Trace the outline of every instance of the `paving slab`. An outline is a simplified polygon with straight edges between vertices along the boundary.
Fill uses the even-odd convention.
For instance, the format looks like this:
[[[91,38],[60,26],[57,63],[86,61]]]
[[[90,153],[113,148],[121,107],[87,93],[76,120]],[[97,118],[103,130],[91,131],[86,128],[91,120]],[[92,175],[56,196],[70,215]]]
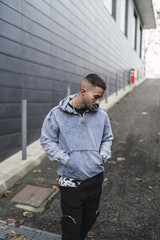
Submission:
[[[55,190],[55,189],[40,187],[38,186],[28,185],[23,189],[10,200],[13,202],[29,205],[34,207],[38,207],[52,194]]]

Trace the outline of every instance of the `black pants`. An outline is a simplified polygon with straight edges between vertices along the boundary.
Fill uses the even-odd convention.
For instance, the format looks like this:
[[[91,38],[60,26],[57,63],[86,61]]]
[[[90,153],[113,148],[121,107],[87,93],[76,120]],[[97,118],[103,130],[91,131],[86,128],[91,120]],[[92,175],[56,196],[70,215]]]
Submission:
[[[92,227],[94,224],[99,213],[99,202],[102,190],[103,174],[104,173],[102,173],[92,178],[82,182],[81,185],[76,188],[70,187],[61,187],[61,199],[62,217],[61,221],[62,231],[62,240],[83,240],[86,236],[88,232]]]

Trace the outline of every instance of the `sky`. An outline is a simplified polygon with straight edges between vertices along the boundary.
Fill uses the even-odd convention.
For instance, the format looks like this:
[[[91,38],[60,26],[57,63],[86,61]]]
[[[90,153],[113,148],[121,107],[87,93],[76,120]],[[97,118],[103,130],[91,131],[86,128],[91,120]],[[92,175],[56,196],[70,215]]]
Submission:
[[[153,71],[156,74],[160,74],[160,42],[158,41],[156,42],[159,44],[154,45],[154,47],[149,50],[146,56],[147,67],[148,69]],[[153,0],[153,2],[155,10],[160,10],[160,0]]]

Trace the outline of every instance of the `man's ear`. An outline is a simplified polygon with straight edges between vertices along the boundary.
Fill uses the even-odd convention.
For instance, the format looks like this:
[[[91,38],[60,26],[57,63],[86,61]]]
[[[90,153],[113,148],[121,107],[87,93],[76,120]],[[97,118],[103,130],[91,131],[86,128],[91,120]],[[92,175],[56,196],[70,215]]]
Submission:
[[[84,96],[85,92],[86,94],[87,89],[83,87],[80,89],[81,94]]]

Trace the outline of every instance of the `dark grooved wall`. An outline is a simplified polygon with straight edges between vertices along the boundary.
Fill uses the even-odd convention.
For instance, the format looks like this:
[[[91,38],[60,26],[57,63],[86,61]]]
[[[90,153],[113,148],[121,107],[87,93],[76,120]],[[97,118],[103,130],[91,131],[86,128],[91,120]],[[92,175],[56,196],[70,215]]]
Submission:
[[[122,88],[123,84],[124,71],[126,84],[128,80],[128,72],[130,68],[138,68],[141,63],[137,53],[132,49],[128,41],[124,35],[120,30],[117,24],[104,7],[102,0],[45,0],[2,0],[0,3],[0,144],[0,162],[21,148],[21,103],[22,99],[27,99],[28,103],[28,144],[39,138],[41,126],[44,118],[48,111],[67,95],[67,86],[70,86],[71,93],[77,92],[79,87],[80,80],[89,73],[94,72],[99,74],[103,77],[109,77],[109,95],[115,91],[115,86],[116,72],[119,77],[118,88]]]

